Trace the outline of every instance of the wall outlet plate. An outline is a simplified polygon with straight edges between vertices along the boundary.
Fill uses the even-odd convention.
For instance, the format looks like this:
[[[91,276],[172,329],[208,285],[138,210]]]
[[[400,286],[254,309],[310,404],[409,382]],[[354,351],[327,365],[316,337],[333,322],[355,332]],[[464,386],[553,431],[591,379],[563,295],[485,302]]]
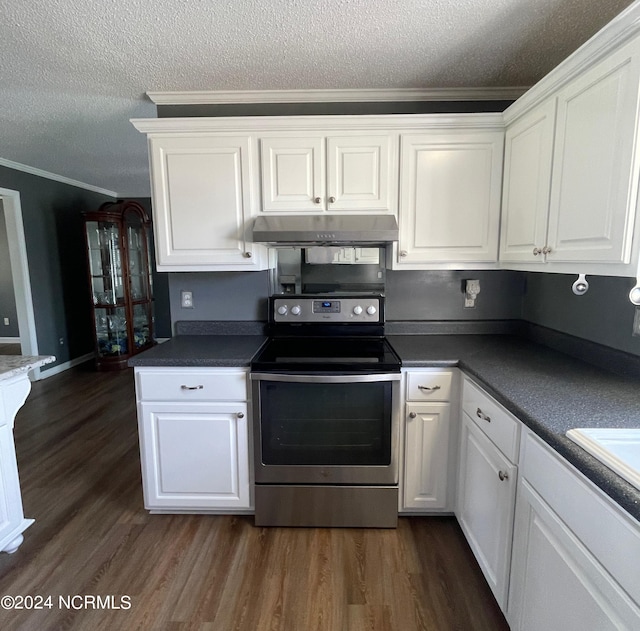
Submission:
[[[191,291],[185,290],[181,290],[181,308],[194,308],[193,300],[193,296]]]

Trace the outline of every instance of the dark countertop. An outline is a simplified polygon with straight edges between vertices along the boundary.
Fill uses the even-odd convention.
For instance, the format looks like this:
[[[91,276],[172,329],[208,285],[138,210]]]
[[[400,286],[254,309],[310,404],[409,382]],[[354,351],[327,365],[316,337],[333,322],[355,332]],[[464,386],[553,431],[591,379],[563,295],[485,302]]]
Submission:
[[[638,520],[640,520],[640,491],[619,476],[565,436],[567,429],[582,427],[613,427],[640,428],[640,380],[615,374],[522,338],[508,335],[389,335],[388,339],[402,360],[403,368],[437,366],[461,368],[506,408]]]
[[[128,365],[135,367],[147,366],[145,367],[248,367],[252,358],[268,338],[262,335],[179,335],[129,359]]]

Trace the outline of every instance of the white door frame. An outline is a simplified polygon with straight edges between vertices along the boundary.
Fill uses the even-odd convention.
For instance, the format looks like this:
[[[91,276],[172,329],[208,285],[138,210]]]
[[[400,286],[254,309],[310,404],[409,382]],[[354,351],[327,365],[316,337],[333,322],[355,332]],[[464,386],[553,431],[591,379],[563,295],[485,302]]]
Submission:
[[[0,196],[2,200],[6,225],[9,251],[14,289],[22,355],[34,356],[38,355],[38,347],[30,280],[22,214],[20,195],[18,191],[0,187]],[[32,373],[34,381],[40,379],[40,369],[33,369]]]

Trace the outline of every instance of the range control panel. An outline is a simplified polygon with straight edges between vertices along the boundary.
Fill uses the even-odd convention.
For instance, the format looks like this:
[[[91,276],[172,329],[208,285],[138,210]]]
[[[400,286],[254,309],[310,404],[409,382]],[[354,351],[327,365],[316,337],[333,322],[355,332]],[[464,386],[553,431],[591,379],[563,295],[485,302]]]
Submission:
[[[384,323],[380,297],[370,297],[372,296],[329,298],[331,299],[294,296],[275,298],[272,303],[273,313],[273,321],[279,323],[289,322],[334,323]]]

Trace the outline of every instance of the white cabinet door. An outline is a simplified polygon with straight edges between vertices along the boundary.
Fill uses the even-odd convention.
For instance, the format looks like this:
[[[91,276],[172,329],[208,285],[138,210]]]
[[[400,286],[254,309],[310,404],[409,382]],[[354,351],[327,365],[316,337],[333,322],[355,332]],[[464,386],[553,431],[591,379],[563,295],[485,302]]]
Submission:
[[[221,136],[211,137],[172,136],[151,138],[149,142],[152,179],[154,229],[158,271],[189,271],[258,269],[261,263],[260,253],[247,239],[252,207],[250,141],[248,136],[229,137]]]
[[[447,487],[448,461],[450,426],[450,405],[446,403],[407,403],[405,425],[405,466],[403,490],[403,509],[450,509],[447,505]]]
[[[145,505],[147,509],[250,509],[249,462],[249,446],[246,402],[217,404],[213,403],[143,403],[139,405],[140,435],[142,456]]]
[[[409,267],[413,264],[457,262],[495,262],[497,259],[504,133],[489,131],[473,133],[437,132],[403,136],[401,149],[399,226],[398,265]]]
[[[282,138],[269,137],[260,139],[262,190],[262,211],[290,211],[295,212],[324,210],[326,206],[325,193],[325,169],[324,138],[320,136],[303,137],[293,136]]]
[[[264,137],[260,139],[261,178],[262,182],[262,208],[263,212],[374,211],[395,211],[397,191],[395,167],[397,151],[388,133],[378,135],[354,136],[308,136],[292,135],[284,137]]]
[[[569,84],[558,96],[558,110],[550,209],[548,246],[552,249],[546,258],[551,262],[582,261],[617,263],[629,262],[638,181],[638,161],[634,153],[637,142],[638,94],[640,83],[640,59],[637,42],[632,42],[607,58]]]
[[[519,119],[506,130],[500,256],[501,261],[517,262],[522,261],[538,263],[544,263],[544,255],[542,251],[546,244],[553,148],[556,99],[550,99],[541,106]]]
[[[523,480],[519,485],[508,618],[513,631],[546,631],[559,628],[563,631],[608,630],[631,630],[640,628],[640,612],[627,595],[603,569],[600,564],[527,482]]]
[[[392,184],[396,178],[393,166],[397,163],[394,157],[397,151],[392,151],[390,135],[386,134],[361,137],[328,137],[327,142],[327,210],[338,211],[360,210],[369,211],[384,211],[393,210],[392,195],[397,195],[397,187]]]
[[[460,525],[494,595],[502,610],[506,611],[508,588],[516,488],[517,467],[511,463],[464,413],[462,417],[457,507],[456,514]]]

